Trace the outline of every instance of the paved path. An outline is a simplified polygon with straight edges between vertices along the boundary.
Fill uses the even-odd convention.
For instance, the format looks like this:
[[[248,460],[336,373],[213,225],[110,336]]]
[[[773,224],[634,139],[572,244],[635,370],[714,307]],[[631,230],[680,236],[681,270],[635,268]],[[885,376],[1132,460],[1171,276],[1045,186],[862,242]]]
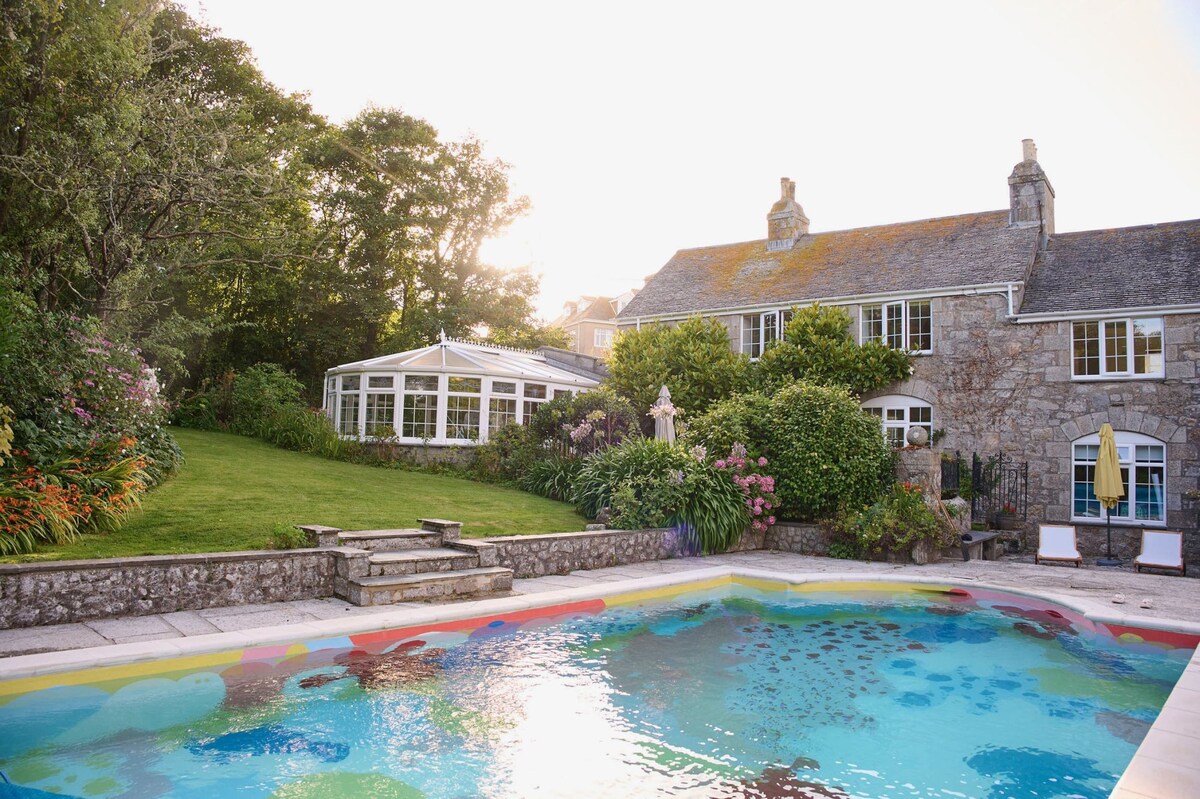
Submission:
[[[922,566],[840,560],[783,553],[758,551],[699,558],[682,558],[514,581],[514,593],[531,594],[605,582],[733,564],[775,571],[812,574],[856,572],[970,580],[1033,591],[1042,590],[1065,596],[1085,597],[1098,602],[1108,602],[1116,592],[1123,593],[1128,600],[1119,610],[1135,616],[1200,622],[1200,580],[1173,576],[1134,573],[1130,570],[1033,564],[1010,559],[995,561],[948,561]],[[0,631],[0,657],[177,638],[371,614],[391,613],[406,607],[427,607],[416,603],[373,608],[358,607],[334,598],[221,608]],[[1152,609],[1137,607],[1145,598],[1151,599]]]

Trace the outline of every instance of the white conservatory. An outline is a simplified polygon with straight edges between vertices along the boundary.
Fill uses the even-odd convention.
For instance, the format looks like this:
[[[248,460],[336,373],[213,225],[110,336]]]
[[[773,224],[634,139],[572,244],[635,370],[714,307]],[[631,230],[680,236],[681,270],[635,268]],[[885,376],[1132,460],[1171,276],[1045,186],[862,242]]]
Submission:
[[[340,365],[326,371],[323,409],[343,436],[362,440],[389,439],[404,444],[471,446],[487,440],[489,432],[511,422],[527,424],[540,403],[571,393],[585,392],[598,386],[598,381],[553,364],[539,353],[445,338],[425,348]]]

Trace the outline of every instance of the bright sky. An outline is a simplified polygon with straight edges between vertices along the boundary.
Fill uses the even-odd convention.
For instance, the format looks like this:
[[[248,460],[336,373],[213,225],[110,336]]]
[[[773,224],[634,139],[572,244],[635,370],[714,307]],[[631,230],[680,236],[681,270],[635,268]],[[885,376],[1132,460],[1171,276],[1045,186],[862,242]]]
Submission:
[[[1008,203],[1006,178],[1021,155],[1020,139],[1032,137],[1055,190],[1059,232],[1200,218],[1200,4],[1192,0],[999,0],[995,2],[718,2],[647,0],[594,3],[548,2],[331,0],[185,0],[190,13],[251,46],[266,77],[286,90],[307,92],[316,110],[340,122],[369,105],[394,106],[432,123],[446,140],[476,134],[490,155],[510,163],[514,192],[530,196],[534,210],[484,251],[499,266],[529,265],[542,276],[541,314],[552,319],[566,300],[583,294],[617,294],[641,284],[680,248],[766,238],[766,212],[778,195],[780,176],[791,176],[814,232],[1002,208]]]

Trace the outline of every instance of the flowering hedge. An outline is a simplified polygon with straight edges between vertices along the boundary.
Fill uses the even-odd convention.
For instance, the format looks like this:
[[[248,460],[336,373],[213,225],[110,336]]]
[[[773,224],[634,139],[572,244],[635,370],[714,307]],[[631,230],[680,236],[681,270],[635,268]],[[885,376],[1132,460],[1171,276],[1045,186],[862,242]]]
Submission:
[[[730,473],[734,483],[744,495],[751,526],[755,531],[763,532],[776,521],[773,510],[778,507],[778,499],[775,494],[775,479],[771,475],[748,470],[755,467],[762,469],[768,466],[768,459],[760,456],[756,459],[749,459],[745,445],[736,442],[732,447],[728,456],[717,460],[713,464],[714,468]]]
[[[37,543],[55,543],[69,540],[81,532],[114,529],[137,503],[139,494],[171,473],[182,459],[177,446],[165,428],[167,408],[154,373],[137,350],[104,337],[96,320],[38,311],[26,297],[0,287],[0,304],[6,304],[7,336],[0,338],[0,405],[10,409],[0,423],[0,439],[9,442],[0,458],[0,554],[30,551]]]

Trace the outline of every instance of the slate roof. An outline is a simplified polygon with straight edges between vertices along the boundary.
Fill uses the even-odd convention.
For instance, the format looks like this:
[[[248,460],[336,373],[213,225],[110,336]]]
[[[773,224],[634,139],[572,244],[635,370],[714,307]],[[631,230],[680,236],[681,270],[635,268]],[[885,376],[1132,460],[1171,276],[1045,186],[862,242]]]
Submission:
[[[1036,257],[1019,313],[1024,314],[1099,310],[1191,304],[1200,304],[1200,219],[1151,225],[1052,235],[1047,249]]]
[[[580,302],[575,312],[563,315],[552,321],[549,325],[564,328],[574,325],[586,320],[609,321],[615,316],[613,308],[614,303],[611,297],[584,297],[585,302]]]
[[[618,320],[770,304],[805,303],[820,299],[858,295],[917,291],[1024,280],[1037,245],[1038,229],[1008,227],[1008,209],[894,224],[804,235],[791,250],[768,252],[764,240],[678,251],[618,315]]]

